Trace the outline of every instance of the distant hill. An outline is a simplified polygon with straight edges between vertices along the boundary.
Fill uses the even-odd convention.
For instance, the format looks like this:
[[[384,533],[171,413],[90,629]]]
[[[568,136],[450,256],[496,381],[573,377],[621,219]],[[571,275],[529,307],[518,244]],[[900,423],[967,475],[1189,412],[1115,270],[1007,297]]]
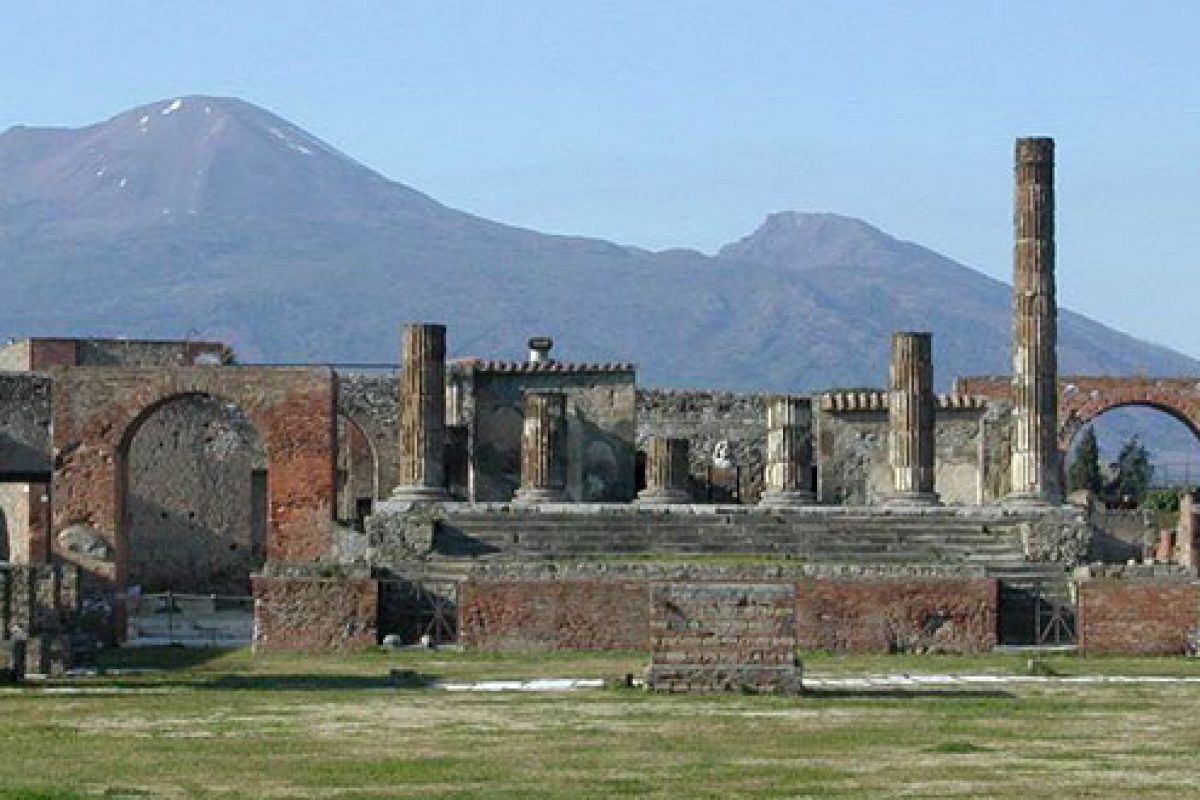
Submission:
[[[747,390],[801,390],[884,383],[889,333],[903,328],[934,332],[937,383],[944,388],[956,374],[1006,372],[1009,366],[1010,290],[1003,284],[920,246],[893,238],[864,222],[831,214],[777,213],[750,235],[711,256],[688,250],[653,252],[594,239],[552,235],[506,226],[446,207],[418,191],[382,177],[292,124],[246,102],[212,96],[159,101],[80,130],[16,127],[0,135],[0,261],[6,281],[0,296],[0,332],[10,336],[77,334],[225,338],[249,361],[391,361],[397,359],[396,324],[409,320],[443,321],[450,326],[450,349],[456,355],[519,356],[530,334],[552,334],[562,359],[637,361],[642,385],[716,387]],[[1074,313],[1061,314],[1060,359],[1064,371],[1082,373],[1200,374],[1200,363],[1174,351],[1127,336]],[[1061,264],[1060,281],[1072,281],[1073,265]]]

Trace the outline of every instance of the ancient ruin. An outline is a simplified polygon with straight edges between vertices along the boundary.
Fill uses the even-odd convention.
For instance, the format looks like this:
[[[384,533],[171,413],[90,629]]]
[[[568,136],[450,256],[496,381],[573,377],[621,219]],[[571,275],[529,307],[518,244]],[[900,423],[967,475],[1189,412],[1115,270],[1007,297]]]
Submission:
[[[398,366],[386,370],[237,365],[221,343],[29,339],[0,350],[0,593],[5,658],[57,669],[71,657],[68,636],[117,642],[153,636],[136,615],[148,596],[196,596],[212,620],[242,613],[246,624],[227,626],[262,650],[357,649],[392,635],[408,643],[424,636],[481,648],[653,650],[651,683],[663,688],[795,688],[795,650],[979,652],[1001,644],[1074,644],[1089,652],[1182,652],[1199,608],[1194,505],[1189,497],[1174,545],[1134,554],[1101,514],[1062,503],[1062,452],[1080,428],[1107,408],[1135,404],[1164,409],[1200,432],[1200,387],[1195,378],[1058,378],[1055,355],[1054,150],[1050,139],[1020,139],[1016,148],[1013,376],[959,379],[954,393],[935,395],[930,334],[896,333],[886,388],[781,396],[641,389],[631,363],[574,363],[552,357],[549,337],[533,337],[527,362],[446,357],[454,333],[437,324],[405,324]],[[707,627],[743,633],[708,651]]]

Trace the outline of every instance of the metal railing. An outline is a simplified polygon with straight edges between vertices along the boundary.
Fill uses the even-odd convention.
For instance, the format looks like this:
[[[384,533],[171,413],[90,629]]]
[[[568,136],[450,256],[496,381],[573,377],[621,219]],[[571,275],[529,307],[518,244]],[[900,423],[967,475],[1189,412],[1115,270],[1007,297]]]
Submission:
[[[251,644],[253,636],[253,618],[254,602],[252,597],[209,594],[167,593],[131,595],[127,600],[127,646],[174,645],[204,647],[238,647]]]

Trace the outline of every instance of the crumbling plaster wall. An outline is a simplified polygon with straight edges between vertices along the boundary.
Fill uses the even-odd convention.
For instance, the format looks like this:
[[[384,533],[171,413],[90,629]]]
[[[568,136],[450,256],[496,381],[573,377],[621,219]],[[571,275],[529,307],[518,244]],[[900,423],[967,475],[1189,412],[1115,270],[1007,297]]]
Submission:
[[[128,460],[129,473],[126,514],[129,542],[129,582],[151,592],[165,591],[243,595],[250,591],[250,574],[263,564],[265,543],[267,455],[257,430],[237,406],[202,395],[189,395],[166,402],[143,420],[130,442]]]
[[[0,373],[0,480],[26,480],[33,476],[47,476],[51,470],[50,446],[50,381],[46,376],[29,373]]]
[[[467,370],[451,372],[450,422],[464,422],[469,430],[470,498],[477,502],[510,500],[520,484],[520,458],[524,392],[530,390],[563,391],[567,396],[568,497],[575,502],[624,502],[634,497],[636,414],[633,369],[582,368],[574,365],[561,365],[561,369],[522,369],[510,371]]]

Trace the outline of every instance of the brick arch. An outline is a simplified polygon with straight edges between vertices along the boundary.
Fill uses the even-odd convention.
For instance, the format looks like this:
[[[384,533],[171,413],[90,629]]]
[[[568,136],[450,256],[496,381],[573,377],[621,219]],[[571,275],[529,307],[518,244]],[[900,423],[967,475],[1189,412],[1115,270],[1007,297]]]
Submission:
[[[171,400],[190,395],[206,395],[237,405],[257,428],[268,456],[269,513],[266,549],[270,561],[310,561],[326,555],[331,548],[334,495],[335,385],[331,369],[212,367],[147,368],[68,367],[51,370],[54,389],[51,402],[54,457],[52,474],[51,511],[53,541],[58,557],[79,563],[91,574],[114,589],[123,590],[127,576],[127,553],[118,542],[122,464],[134,431],[152,412]],[[112,549],[111,559],[93,559],[58,547],[58,534],[74,525],[86,526]]]
[[[1064,379],[1059,386],[1059,448],[1066,453],[1077,434],[1102,414],[1118,408],[1135,406],[1146,407],[1165,413],[1184,424],[1200,442],[1200,385],[1192,383],[1182,387],[1137,379],[1107,379],[1108,386],[1087,386]]]

